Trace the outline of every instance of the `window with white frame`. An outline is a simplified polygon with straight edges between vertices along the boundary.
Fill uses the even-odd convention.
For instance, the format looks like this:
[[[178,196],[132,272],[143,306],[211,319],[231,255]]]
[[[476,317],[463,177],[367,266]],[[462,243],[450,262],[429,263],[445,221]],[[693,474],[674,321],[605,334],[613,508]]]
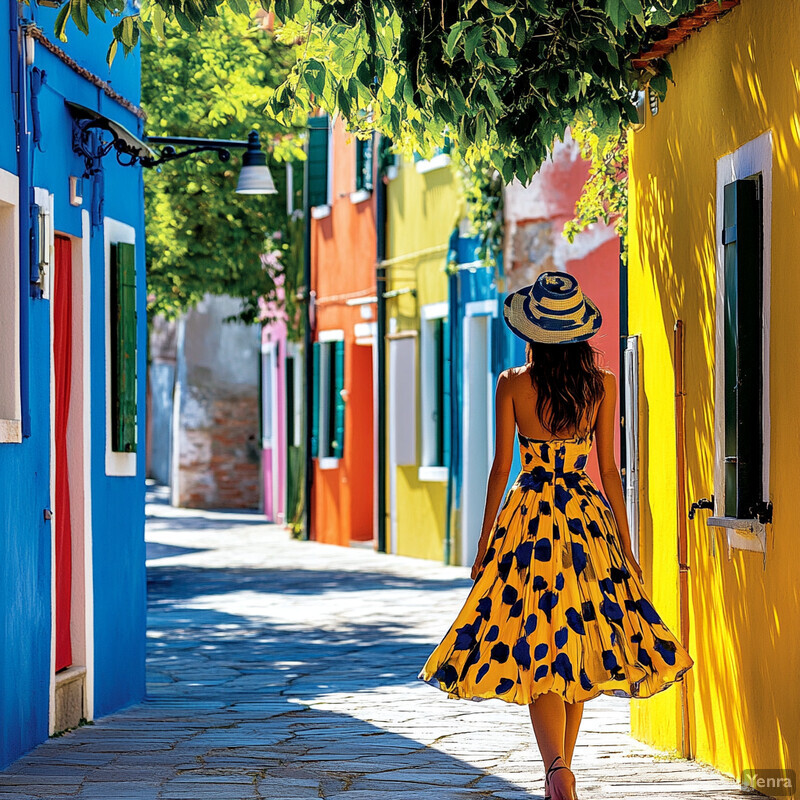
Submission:
[[[450,461],[451,434],[450,427],[451,379],[450,336],[447,301],[425,306],[421,308],[420,354],[421,380],[420,384],[421,400],[421,422],[422,464],[419,471],[420,480],[447,480],[447,468]]]
[[[355,191],[350,196],[351,202],[356,203],[369,199],[373,190],[374,134],[366,139],[356,139]]]
[[[20,378],[20,323],[18,299],[20,295],[19,278],[19,261],[18,178],[10,173],[0,169],[0,295],[4,300],[0,305],[0,443],[18,443],[22,441]]]
[[[308,137],[306,151],[307,157],[305,167],[307,171],[308,203],[313,218],[318,219],[330,215],[333,198],[333,133],[328,115],[323,115],[308,118]]]
[[[345,430],[344,371],[344,338],[343,331],[322,331],[313,346],[313,396],[311,422],[311,442],[312,456],[318,459],[319,466],[323,469],[336,467],[343,454]]]
[[[261,387],[261,398],[262,402],[261,415],[262,449],[267,450],[273,449],[276,444],[274,440],[275,432],[276,401],[275,392],[275,377],[277,354],[277,344],[273,342],[263,342],[262,347],[262,359],[261,372],[262,376]]]
[[[771,520],[771,505],[769,501],[769,311],[772,163],[772,135],[768,132],[717,162],[717,281],[715,399],[715,516],[708,519],[708,524],[728,528],[728,541],[733,546],[764,551],[764,525]]]
[[[451,144],[449,138],[446,138],[443,146],[435,148],[432,157],[428,159],[423,158],[419,153],[415,152],[414,157],[415,168],[418,173],[425,173],[447,166],[451,163],[451,159],[450,155],[451,149]]]

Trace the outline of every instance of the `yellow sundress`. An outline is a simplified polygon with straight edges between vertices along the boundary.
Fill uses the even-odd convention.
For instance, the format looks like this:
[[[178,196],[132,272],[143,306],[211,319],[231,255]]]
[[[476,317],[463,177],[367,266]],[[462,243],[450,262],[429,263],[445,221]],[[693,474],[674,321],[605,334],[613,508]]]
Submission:
[[[681,679],[695,662],[663,622],[637,580],[626,566],[613,513],[606,499],[584,470],[593,436],[543,440],[519,436],[522,471],[503,500],[479,574],[455,622],[428,659],[418,677],[456,698],[474,699],[497,698],[516,704],[528,704],[541,694],[556,691],[569,703],[589,700],[601,694],[640,698],[649,697]]]

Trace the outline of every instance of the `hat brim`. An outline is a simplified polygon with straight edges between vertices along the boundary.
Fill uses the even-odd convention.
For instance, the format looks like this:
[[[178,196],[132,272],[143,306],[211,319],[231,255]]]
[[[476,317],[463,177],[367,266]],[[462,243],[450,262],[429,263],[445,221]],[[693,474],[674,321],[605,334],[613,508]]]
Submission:
[[[526,305],[529,300],[529,296],[524,290],[509,294],[505,299],[503,309],[505,322],[512,331],[523,340],[539,343],[564,344],[585,341],[596,334],[602,323],[602,315],[594,302],[584,294],[583,301],[588,313],[584,315],[583,321],[580,327],[564,330],[553,330],[537,324],[531,320]]]

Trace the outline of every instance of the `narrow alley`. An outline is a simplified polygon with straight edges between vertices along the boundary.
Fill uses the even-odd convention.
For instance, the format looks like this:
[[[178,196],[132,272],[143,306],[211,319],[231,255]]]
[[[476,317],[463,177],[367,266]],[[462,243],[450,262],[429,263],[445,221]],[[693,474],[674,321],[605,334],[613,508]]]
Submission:
[[[543,774],[525,709],[497,702],[473,703],[455,701],[416,680],[417,672],[471,586],[466,568],[444,567],[428,561],[375,554],[369,550],[293,541],[283,529],[261,523],[257,515],[172,509],[151,492],[148,514],[149,659],[147,701],[44,743],[0,774],[0,799],[73,798],[84,800],[217,800],[286,799],[367,800],[434,798],[441,800],[541,798]],[[604,697],[587,704],[574,762],[581,798],[729,798],[752,795],[712,769],[662,755],[628,737],[628,701]]]

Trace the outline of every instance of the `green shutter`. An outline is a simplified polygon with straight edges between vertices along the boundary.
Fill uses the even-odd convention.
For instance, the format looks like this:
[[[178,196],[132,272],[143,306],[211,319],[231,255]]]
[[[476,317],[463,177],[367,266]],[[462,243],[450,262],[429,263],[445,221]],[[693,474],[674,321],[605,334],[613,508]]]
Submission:
[[[755,508],[762,500],[762,436],[761,409],[762,387],[762,216],[760,177],[733,182],[724,187],[723,234],[725,281],[724,372],[725,400],[725,515],[742,518],[754,518]]]
[[[452,393],[451,388],[452,384],[451,365],[451,341],[449,320],[443,317],[441,324],[442,357],[440,366],[442,379],[442,456],[440,464],[444,466],[449,465],[451,458],[451,413]]]
[[[307,183],[309,196],[308,203],[309,207],[326,205],[329,201],[328,192],[328,159],[329,119],[327,115],[316,117],[309,117],[308,124],[307,159],[306,158]]]
[[[311,439],[311,458],[319,457],[320,388],[321,343],[314,342],[312,346],[312,407],[310,411]]]
[[[112,450],[118,452],[136,452],[137,405],[136,398],[136,370],[137,340],[135,254],[134,245],[127,243],[111,243],[111,313],[112,426]]]
[[[345,415],[345,403],[341,393],[344,387],[344,341],[335,341],[333,345],[333,356],[332,360],[333,368],[332,382],[334,389],[333,405],[334,409],[333,422],[333,440],[331,446],[332,457],[341,458],[343,454]]]
[[[369,139],[364,140],[358,139],[356,146],[356,190],[361,190],[372,191],[373,187],[373,136],[371,135]]]

